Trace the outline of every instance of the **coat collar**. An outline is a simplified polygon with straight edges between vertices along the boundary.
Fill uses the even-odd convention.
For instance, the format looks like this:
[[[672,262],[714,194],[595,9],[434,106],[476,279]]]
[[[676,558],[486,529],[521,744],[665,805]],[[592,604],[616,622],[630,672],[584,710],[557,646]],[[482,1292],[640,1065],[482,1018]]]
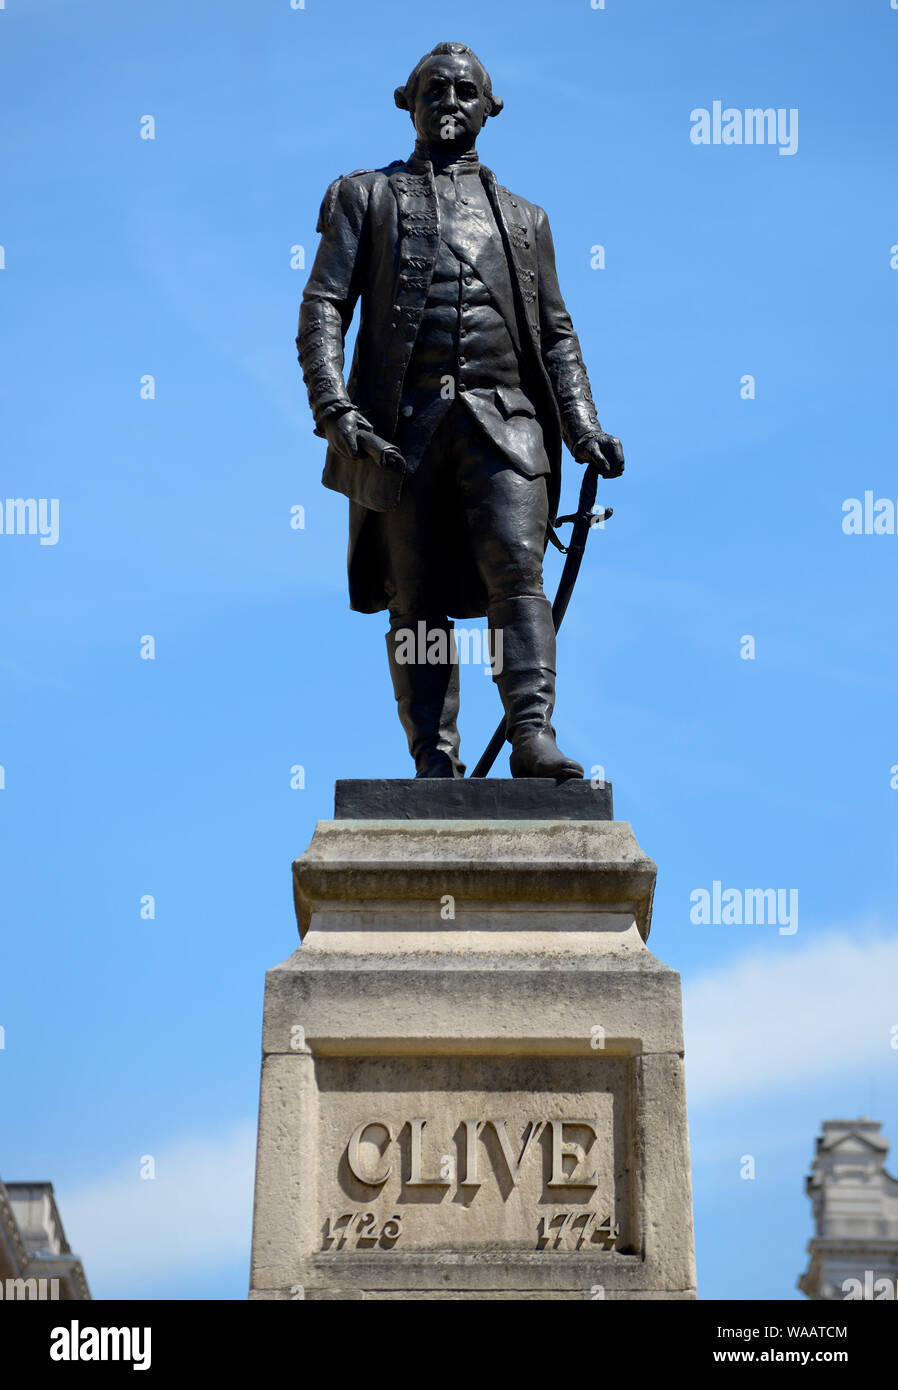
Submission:
[[[424,177],[431,190],[435,192],[434,171],[432,161],[415,150],[405,162],[405,169],[410,174]],[[468,166],[472,172],[477,172],[490,197],[495,209],[501,213],[498,196],[499,184],[495,173],[478,159]]]
[[[455,175],[465,175],[477,173],[482,167],[476,150],[461,154],[455,159],[445,164],[431,160],[425,147],[418,141],[406,164],[414,172],[423,173],[430,170],[434,173],[451,173]]]

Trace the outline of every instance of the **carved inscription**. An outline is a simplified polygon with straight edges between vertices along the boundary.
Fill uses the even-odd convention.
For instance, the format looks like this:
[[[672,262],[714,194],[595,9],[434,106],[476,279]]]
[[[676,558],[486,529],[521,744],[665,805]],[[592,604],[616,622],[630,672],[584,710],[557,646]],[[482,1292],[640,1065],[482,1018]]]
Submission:
[[[321,1256],[404,1253],[502,1251],[578,1253],[582,1257],[635,1253],[632,1178],[628,1160],[631,1113],[629,1063],[622,1057],[598,1058],[592,1053],[586,1058],[539,1058],[467,1056],[322,1058],[316,1060],[318,1092],[317,1231]]]
[[[538,1244],[540,1248],[581,1248],[590,1241],[605,1249],[613,1249],[620,1234],[620,1222],[614,1222],[609,1215],[599,1222],[597,1211],[576,1211],[561,1209],[549,1214],[544,1214],[540,1221],[538,1229]]]
[[[342,1248],[351,1237],[356,1248],[373,1248],[379,1240],[382,1248],[392,1248],[400,1237],[402,1228],[402,1213],[393,1214],[382,1225],[376,1213],[363,1211],[350,1211],[338,1212],[332,1211],[327,1218],[324,1231],[324,1248]]]
[[[505,1118],[490,1119],[464,1118],[460,1122],[464,1135],[464,1165],[457,1179],[460,1187],[481,1187],[479,1163],[483,1146],[477,1143],[487,1125],[495,1132],[503,1165],[514,1188],[519,1184],[522,1169],[536,1142],[548,1127],[551,1134],[552,1166],[548,1186],[555,1188],[592,1188],[598,1185],[598,1174],[584,1167],[586,1151],[598,1134],[597,1120],[576,1118],[534,1119],[529,1121],[519,1151],[511,1140]],[[381,1187],[393,1173],[393,1163],[383,1155],[380,1161],[365,1163],[360,1152],[363,1140],[385,1134],[390,1145],[394,1140],[394,1127],[382,1120],[363,1120],[353,1131],[346,1149],[346,1161],[353,1176],[366,1187]],[[425,1174],[424,1143],[425,1116],[408,1119],[410,1135],[409,1162],[403,1181],[407,1187],[450,1187],[454,1183],[445,1168]],[[587,1131],[589,1138],[588,1145],[573,1137],[575,1130]],[[572,1165],[566,1166],[565,1159],[573,1159]]]

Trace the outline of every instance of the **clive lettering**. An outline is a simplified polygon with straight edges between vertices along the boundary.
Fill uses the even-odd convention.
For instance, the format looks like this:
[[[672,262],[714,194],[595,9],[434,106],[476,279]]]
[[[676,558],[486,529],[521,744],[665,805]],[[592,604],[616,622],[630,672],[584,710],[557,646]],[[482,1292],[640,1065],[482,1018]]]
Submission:
[[[482,1185],[481,1168],[485,1156],[497,1168],[496,1147],[512,1187],[517,1187],[526,1164],[538,1161],[539,1142],[546,1131],[551,1155],[551,1176],[546,1184],[553,1188],[597,1188],[599,1174],[588,1166],[588,1154],[599,1132],[596,1120],[580,1118],[529,1119],[519,1141],[510,1135],[506,1118],[463,1118],[448,1136],[444,1127],[438,1144],[426,1117],[416,1116],[407,1121],[409,1136],[407,1170],[400,1175],[405,1186],[413,1188],[449,1188],[453,1181],[440,1166],[440,1155],[458,1138],[461,1158],[458,1187],[478,1188]],[[395,1127],[383,1120],[375,1118],[361,1122],[353,1131],[344,1154],[350,1171],[357,1181],[368,1188],[383,1187],[397,1166],[390,1155],[391,1146],[397,1144],[406,1124]],[[495,1136],[495,1146],[486,1142],[489,1127]]]

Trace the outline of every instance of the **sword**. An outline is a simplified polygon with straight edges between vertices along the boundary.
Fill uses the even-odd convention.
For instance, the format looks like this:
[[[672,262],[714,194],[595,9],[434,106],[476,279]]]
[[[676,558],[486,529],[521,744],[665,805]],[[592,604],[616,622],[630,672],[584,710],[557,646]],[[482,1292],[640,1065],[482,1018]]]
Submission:
[[[613,508],[595,507],[600,470],[596,463],[588,463],[582,482],[576,512],[556,519],[556,526],[573,523],[569,546],[564,546],[551,526],[547,533],[548,540],[566,557],[552,609],[553,624],[557,634],[563,621],[580,568],[590,530],[613,516]],[[475,778],[486,777],[505,742],[507,721],[503,718],[471,774]]]

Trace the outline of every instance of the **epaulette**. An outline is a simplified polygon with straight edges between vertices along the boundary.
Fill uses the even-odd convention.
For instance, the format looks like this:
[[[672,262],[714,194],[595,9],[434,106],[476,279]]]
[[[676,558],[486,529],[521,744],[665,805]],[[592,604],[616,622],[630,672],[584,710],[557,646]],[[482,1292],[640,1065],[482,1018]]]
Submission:
[[[404,166],[404,160],[395,160],[390,162],[387,166],[376,168],[367,168],[355,170],[346,177],[353,177],[373,173],[378,173],[389,174]]]

